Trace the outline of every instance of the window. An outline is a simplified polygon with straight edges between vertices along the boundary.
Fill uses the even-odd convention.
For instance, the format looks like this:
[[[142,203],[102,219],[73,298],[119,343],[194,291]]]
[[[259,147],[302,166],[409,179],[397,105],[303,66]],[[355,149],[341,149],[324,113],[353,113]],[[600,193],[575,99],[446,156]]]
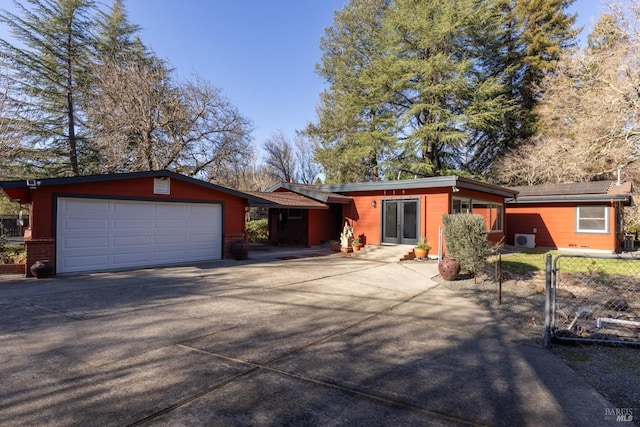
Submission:
[[[608,206],[578,206],[576,209],[576,232],[601,233],[608,233]]]
[[[489,232],[498,232],[503,230],[503,206],[499,204],[483,200],[458,197],[452,197],[452,208],[451,212],[454,214],[463,213],[472,213],[480,215],[485,219],[485,223]]]
[[[462,198],[458,198],[454,197],[452,201],[453,206],[452,207],[452,212],[453,214],[462,213],[470,213],[470,199]]]
[[[298,209],[292,208],[288,210],[288,219],[302,219],[302,209]]]

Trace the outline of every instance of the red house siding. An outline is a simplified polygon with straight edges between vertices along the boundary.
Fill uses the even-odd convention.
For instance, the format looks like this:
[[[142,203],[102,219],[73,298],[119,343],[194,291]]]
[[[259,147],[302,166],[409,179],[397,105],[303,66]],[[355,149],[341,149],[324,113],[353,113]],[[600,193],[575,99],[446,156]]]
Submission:
[[[445,188],[415,189],[409,189],[398,191],[349,192],[343,193],[353,198],[354,203],[343,208],[344,215],[350,222],[353,227],[356,236],[364,236],[367,243],[374,244],[382,244],[382,201],[397,199],[417,199],[419,203],[419,237],[426,237],[433,248],[433,253],[437,253],[437,246],[439,229],[442,225],[442,216],[451,212],[451,196],[466,197],[493,202],[502,206],[504,211],[504,197],[476,191],[462,189],[458,192],[452,194],[450,186]],[[493,242],[498,242],[504,235],[504,231],[489,233],[489,239]],[[504,213],[503,215],[503,228],[504,226]]]
[[[509,239],[508,243],[513,244],[515,233],[536,234],[535,240],[536,246],[548,248],[583,249],[589,249],[613,251],[619,247],[619,241],[616,232],[616,209],[614,203],[609,203],[609,233],[576,233],[576,203],[540,203],[536,204],[511,205],[507,207],[507,215],[509,234]],[[595,205],[594,202],[587,205]]]
[[[153,194],[154,180],[152,176],[143,178],[121,179],[115,180],[39,187],[31,192],[30,233],[32,237],[26,239],[27,257],[27,266],[39,259],[48,259],[55,262],[55,237],[53,232],[55,219],[54,214],[54,201],[56,195],[74,195],[92,197],[106,197],[169,201],[173,200],[218,202],[223,204],[223,223],[224,257],[230,257],[229,248],[230,243],[236,240],[244,240],[246,235],[244,213],[247,202],[241,197],[192,184],[176,179],[171,179],[170,186],[170,195]]]
[[[339,221],[336,220],[335,210],[340,208],[340,206],[333,206],[326,210],[312,209],[308,211],[309,224],[310,224],[308,232],[308,246],[312,246],[319,245],[329,240],[337,240],[339,235]]]

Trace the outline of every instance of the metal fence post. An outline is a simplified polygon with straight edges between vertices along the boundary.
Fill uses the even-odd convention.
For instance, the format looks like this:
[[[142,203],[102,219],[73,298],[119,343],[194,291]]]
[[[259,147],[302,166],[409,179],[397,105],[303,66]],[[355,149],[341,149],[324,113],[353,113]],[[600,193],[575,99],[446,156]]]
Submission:
[[[551,339],[552,319],[553,314],[552,309],[552,255],[547,253],[545,263],[545,319],[544,330],[543,345],[547,348],[550,344]]]

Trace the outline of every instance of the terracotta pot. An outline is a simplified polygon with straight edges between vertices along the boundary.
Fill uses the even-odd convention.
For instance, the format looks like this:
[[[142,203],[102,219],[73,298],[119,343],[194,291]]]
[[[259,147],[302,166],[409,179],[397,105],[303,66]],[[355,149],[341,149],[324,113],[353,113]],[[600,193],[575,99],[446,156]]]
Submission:
[[[460,272],[460,264],[455,258],[445,257],[439,262],[438,267],[439,272],[441,276],[444,280],[451,281],[455,280]]]
[[[358,252],[361,248],[363,246],[359,245],[352,245],[353,252]]]
[[[32,275],[39,279],[48,277],[53,275],[54,270],[53,265],[47,260],[38,260],[30,267],[30,271]]]
[[[415,248],[413,249],[415,257],[415,258],[419,259],[423,259],[427,257],[429,252],[427,249]]]

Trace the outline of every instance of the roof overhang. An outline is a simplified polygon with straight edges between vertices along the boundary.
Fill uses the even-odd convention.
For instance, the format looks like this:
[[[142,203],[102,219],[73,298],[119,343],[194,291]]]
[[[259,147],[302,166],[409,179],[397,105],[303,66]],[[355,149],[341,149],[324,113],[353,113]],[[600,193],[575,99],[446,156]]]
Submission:
[[[517,197],[518,191],[503,187],[469,179],[451,175],[453,176],[443,176],[423,178],[418,178],[411,180],[383,181],[359,183],[352,183],[318,186],[320,190],[331,192],[342,193],[393,190],[429,188],[450,187],[462,188],[512,198]]]
[[[599,195],[595,194],[587,194],[585,195],[559,195],[537,196],[522,196],[515,199],[508,199],[504,202],[509,205],[531,204],[548,203],[607,203],[612,201],[617,202],[622,202],[626,205],[632,205],[632,199],[631,195],[611,195],[603,194]]]
[[[328,205],[324,203],[297,193],[286,191],[288,192],[272,192],[274,193],[254,192],[250,193],[254,198],[248,202],[251,207],[291,209],[329,209]]]
[[[41,187],[81,184],[144,178],[171,178],[187,182],[198,186],[232,195],[249,200],[250,202],[255,198],[251,194],[231,189],[173,172],[164,170],[162,171],[152,171],[112,174],[82,176],[54,178],[5,181],[0,181],[0,189],[12,200],[24,204],[31,203],[31,192]]]
[[[280,189],[284,189],[324,203],[335,204],[348,204],[352,203],[352,198],[338,194],[334,194],[335,192],[324,190],[320,187],[303,186],[284,182],[282,182],[266,190],[270,193],[275,193]]]

